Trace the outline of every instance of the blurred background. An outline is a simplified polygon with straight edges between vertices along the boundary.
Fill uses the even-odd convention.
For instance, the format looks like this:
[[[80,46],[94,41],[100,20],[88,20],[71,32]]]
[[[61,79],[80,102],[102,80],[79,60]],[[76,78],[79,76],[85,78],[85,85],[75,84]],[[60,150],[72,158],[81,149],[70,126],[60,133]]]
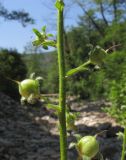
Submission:
[[[76,67],[85,62],[88,58],[90,49],[88,44],[99,45],[105,49],[107,49],[114,45],[120,45],[117,47],[113,47],[102,69],[97,71],[93,70],[77,74],[70,79],[67,86],[67,93],[71,95],[76,95],[83,99],[91,100],[106,99],[116,99],[120,94],[124,100],[124,93],[120,93],[125,86],[126,72],[126,52],[125,54],[126,46],[126,0],[91,0],[87,1],[83,0],[72,0],[70,1],[65,1],[65,6],[66,6],[64,15],[65,27],[64,32],[66,64],[66,70]],[[19,100],[19,95],[17,89],[17,85],[13,82],[7,79],[8,78],[20,81],[26,78],[28,78],[31,73],[35,72],[37,76],[41,76],[44,78],[43,82],[42,93],[58,93],[58,79],[57,56],[56,50],[49,48],[49,50],[44,50],[40,48],[36,48],[31,45],[35,37],[31,29],[36,28],[40,30],[42,26],[47,25],[47,32],[54,34],[56,40],[56,11],[54,5],[54,0],[50,1],[38,0],[34,1],[32,0],[28,1],[24,0],[20,1],[16,0],[11,1],[9,0],[0,0],[0,33],[1,37],[0,42],[0,91],[5,93],[15,99]]]

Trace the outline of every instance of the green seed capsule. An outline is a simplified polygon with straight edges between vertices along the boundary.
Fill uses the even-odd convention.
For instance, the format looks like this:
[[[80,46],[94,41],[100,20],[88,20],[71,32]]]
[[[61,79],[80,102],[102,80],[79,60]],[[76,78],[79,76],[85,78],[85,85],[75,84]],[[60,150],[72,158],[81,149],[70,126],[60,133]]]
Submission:
[[[27,80],[23,80],[23,81],[19,83],[19,93],[20,93],[22,97],[28,98],[31,94],[36,95],[40,94],[39,93],[39,85],[37,81],[35,80],[29,79],[25,79]]]
[[[98,141],[97,141],[95,136],[86,136],[82,138],[81,138],[77,144],[77,149],[80,156],[86,156],[90,158],[93,158],[99,151],[99,145]]]
[[[97,65],[96,64],[100,66],[102,65],[107,55],[107,52],[105,50],[98,46],[96,46],[92,52],[90,54],[90,60],[93,64]]]

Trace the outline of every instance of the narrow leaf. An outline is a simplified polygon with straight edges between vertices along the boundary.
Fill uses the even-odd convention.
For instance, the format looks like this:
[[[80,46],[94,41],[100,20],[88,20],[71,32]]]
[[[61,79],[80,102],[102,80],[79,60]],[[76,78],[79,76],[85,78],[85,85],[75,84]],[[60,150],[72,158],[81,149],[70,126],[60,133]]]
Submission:
[[[33,31],[39,39],[42,39],[42,35],[41,34],[38,30],[34,28]]]
[[[39,40],[35,40],[32,42],[33,46],[40,46],[41,45],[41,41]]]
[[[60,107],[58,105],[48,104],[47,103],[47,108],[52,109],[56,111],[60,111]]]
[[[30,74],[29,78],[31,79],[35,79],[35,72],[34,72]]]
[[[71,69],[71,70],[67,72],[66,77],[72,76],[73,75],[79,72],[88,70],[88,68],[82,67],[76,67],[78,68]]]
[[[42,45],[45,50],[48,50],[48,46],[44,45]]]
[[[70,143],[68,148],[71,149],[75,147],[76,145],[76,143],[74,142],[72,142]]]
[[[46,31],[46,26],[43,26],[41,30],[45,33]]]
[[[51,34],[47,34],[47,37],[53,37],[55,35]]]

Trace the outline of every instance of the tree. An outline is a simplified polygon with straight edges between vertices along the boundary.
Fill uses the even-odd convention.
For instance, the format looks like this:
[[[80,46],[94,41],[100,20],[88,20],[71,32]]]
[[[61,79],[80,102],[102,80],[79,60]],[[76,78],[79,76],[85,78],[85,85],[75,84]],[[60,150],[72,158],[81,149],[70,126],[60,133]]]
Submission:
[[[125,4],[126,6],[126,1],[118,1],[110,0],[112,1],[100,0],[92,0],[88,1],[82,0],[74,0],[80,7],[83,11],[83,15],[81,17],[80,15],[80,20],[78,26],[76,27],[72,27],[67,33],[68,42],[70,50],[70,51],[67,55],[66,53],[67,59],[66,61],[68,68],[74,68],[78,66],[78,64],[83,63],[83,62],[88,56],[89,48],[87,47],[89,43],[90,44],[95,45],[93,46],[99,45],[106,49],[112,46],[117,44],[121,44],[121,46],[111,48],[113,49],[111,50],[118,51],[118,54],[114,55],[116,59],[119,55],[120,56],[119,52],[123,52],[123,57],[125,54],[124,50],[125,52],[126,45],[125,47],[126,39],[126,30],[125,32],[126,24],[125,19],[126,15]],[[95,99],[104,96],[104,92],[108,93],[107,90],[109,91],[110,85],[109,81],[111,81],[109,76],[105,75],[104,70],[103,70],[99,72],[95,72],[91,75],[90,72],[80,73],[74,76],[71,80],[72,86],[71,84],[69,85],[71,93],[75,93],[85,98],[87,97]],[[112,71],[111,70],[111,74],[113,77],[116,69],[116,74],[120,72],[117,72],[119,66],[117,61],[115,61],[111,64],[110,68]],[[110,61],[106,62],[108,66],[110,65]],[[107,83],[104,83],[104,78],[107,77],[105,81]],[[107,74],[109,74],[109,70],[105,69],[107,70]],[[114,78],[120,77],[116,75]],[[76,83],[76,79],[78,80]],[[90,6],[89,4],[90,1]]]
[[[83,12],[83,16],[81,16],[81,24],[86,25],[84,24],[88,24],[87,21],[91,22],[89,27],[92,28],[92,27],[96,29],[102,37],[102,39],[105,35],[106,28],[114,23],[118,24],[116,23],[124,22],[126,17],[126,9],[125,11],[126,5],[126,1],[110,0],[92,0],[88,1],[80,0],[72,0],[77,3],[80,8],[81,8]],[[89,4],[90,2],[90,6]]]
[[[0,2],[0,17],[4,18],[6,20],[16,20],[20,22],[23,26],[26,26],[28,24],[33,24],[34,22],[34,20],[30,17],[29,13],[25,12],[27,11],[22,10],[18,11],[14,10],[12,11],[8,11]]]
[[[57,60],[57,56],[55,51],[46,53],[40,52],[42,53],[35,52],[36,50],[37,49],[33,50],[29,48],[27,49],[29,50],[25,50],[25,54],[22,55],[22,58],[27,67],[27,76],[28,78],[30,74],[34,72],[37,75],[35,76],[39,76],[43,77],[42,92],[43,93],[57,93],[58,91],[58,86],[57,88],[58,80],[58,75]],[[30,53],[31,50],[31,55]],[[29,52],[26,52],[27,51]]]
[[[18,51],[14,50],[1,49],[0,52],[0,91],[4,92],[6,94],[15,99],[18,99],[19,97],[18,91],[17,87],[18,88],[17,84],[12,81],[13,80],[21,81],[22,80],[26,77],[26,73],[27,73],[26,67],[24,63],[21,58],[21,55],[16,52]]]

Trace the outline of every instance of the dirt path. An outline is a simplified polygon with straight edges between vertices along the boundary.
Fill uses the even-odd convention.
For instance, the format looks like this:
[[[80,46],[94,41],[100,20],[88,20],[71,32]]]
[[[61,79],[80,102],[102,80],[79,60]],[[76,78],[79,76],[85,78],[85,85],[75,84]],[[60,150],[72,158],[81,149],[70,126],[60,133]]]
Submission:
[[[8,97],[0,93],[0,159],[3,160],[59,160],[59,138],[56,125],[57,124],[57,120],[52,113],[47,111],[44,107],[32,107],[26,108],[21,106],[17,103]],[[105,160],[120,160],[120,154],[121,144],[116,138],[115,132],[121,129],[116,123],[115,120],[109,117],[104,113],[102,113],[100,109],[102,105],[102,102],[88,103],[83,102],[79,103],[72,102],[71,105],[72,110],[80,112],[80,115],[76,123],[78,130],[78,132],[82,135],[92,134],[93,135],[103,130],[108,130],[102,137],[98,137],[101,145],[101,150],[104,154]],[[74,149],[68,151],[69,160],[76,160],[77,153],[76,153]],[[69,136],[68,143],[74,140],[73,136]]]

